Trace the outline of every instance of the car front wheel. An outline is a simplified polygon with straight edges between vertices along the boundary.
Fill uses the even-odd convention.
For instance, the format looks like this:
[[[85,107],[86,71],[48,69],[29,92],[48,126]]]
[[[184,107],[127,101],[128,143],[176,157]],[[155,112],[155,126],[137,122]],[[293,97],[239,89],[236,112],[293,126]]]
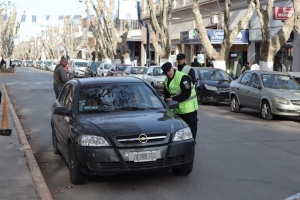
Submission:
[[[273,117],[271,113],[271,109],[269,104],[268,101],[264,101],[262,104],[261,111],[261,117],[266,120],[272,120]]]
[[[189,175],[192,171],[193,167],[193,163],[192,165],[186,167],[174,169],[172,169],[173,174],[177,176],[185,176]]]
[[[202,90],[198,90],[197,94],[198,98],[198,104],[202,105],[203,103],[203,99],[201,91]]]
[[[73,184],[86,184],[88,181],[87,177],[80,171],[79,161],[78,161],[75,147],[73,143],[71,142],[69,145],[69,168],[70,182]]]
[[[237,96],[233,96],[231,99],[231,111],[233,112],[237,112],[235,113],[240,112],[240,106],[236,97]]]

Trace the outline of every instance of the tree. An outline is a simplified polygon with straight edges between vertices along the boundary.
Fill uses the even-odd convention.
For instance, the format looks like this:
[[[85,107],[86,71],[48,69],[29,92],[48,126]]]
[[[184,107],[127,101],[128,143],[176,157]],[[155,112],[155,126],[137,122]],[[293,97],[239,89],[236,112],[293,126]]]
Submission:
[[[13,8],[9,13],[9,15],[5,21],[3,18],[3,11],[1,8],[0,13],[0,31],[1,35],[0,44],[0,53],[2,56],[2,57],[6,58],[7,64],[6,66],[8,67],[10,62],[9,61],[10,58],[12,54],[14,47],[14,40],[13,35],[14,37],[14,31],[16,20],[16,16],[17,14],[16,9],[14,6]],[[7,11],[7,7],[5,10]]]
[[[49,59],[59,59],[60,55],[58,48],[59,38],[60,37],[56,37],[59,35],[59,25],[58,27],[54,26],[52,27],[48,26],[46,31],[42,31],[42,35],[43,41],[42,39],[42,44],[45,50],[46,58]]]
[[[74,37],[73,30],[74,24],[72,20],[69,18],[72,16],[68,15],[66,16],[64,16],[64,25],[62,33],[60,35],[62,39],[62,43],[65,49],[66,53],[66,57],[74,58],[76,57],[78,52],[74,47]]]
[[[270,20],[270,16],[274,2],[274,0],[268,0],[266,7],[266,8],[261,4],[259,0],[254,0],[254,1],[256,8],[257,14],[259,18],[262,34],[262,41],[260,49],[260,69],[263,70],[273,71],[274,58],[276,54],[287,41],[294,27],[294,14],[286,20],[285,24],[282,27],[277,34],[272,37],[271,34],[269,22]]]
[[[199,32],[199,36],[205,50],[210,58],[214,60],[214,64],[215,68],[219,68],[225,70],[226,70],[226,60],[228,56],[230,50],[236,38],[240,31],[249,21],[253,14],[254,5],[253,0],[249,0],[248,8],[245,14],[239,21],[233,30],[229,30],[230,20],[230,14],[231,0],[225,0],[224,5],[224,37],[219,53],[213,48],[206,32],[205,26],[203,25],[202,16],[199,10],[199,4],[198,0],[193,0],[193,12],[195,17],[197,28]]]
[[[159,1],[160,8],[158,17],[156,11],[156,5],[157,5],[155,0],[147,0],[147,2],[149,6],[150,11],[150,15],[151,21],[150,19],[151,29],[150,34],[151,42],[153,45],[157,53],[160,57],[160,64],[164,64],[162,63],[169,61],[171,52],[171,42],[170,29],[169,29],[171,25],[171,1],[169,0],[163,0]]]

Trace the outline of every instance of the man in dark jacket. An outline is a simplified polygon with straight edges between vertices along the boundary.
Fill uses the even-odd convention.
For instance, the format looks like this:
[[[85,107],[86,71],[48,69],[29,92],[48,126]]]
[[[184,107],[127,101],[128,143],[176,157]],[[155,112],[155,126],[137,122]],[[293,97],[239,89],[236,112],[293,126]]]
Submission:
[[[196,81],[195,72],[191,67],[186,64],[186,61],[185,54],[178,54],[177,57],[177,62],[178,62],[177,66],[178,70],[190,76],[191,79],[193,84],[194,85]]]
[[[191,62],[191,67],[201,67],[200,63],[197,61],[197,57],[196,59],[195,57],[193,62]]]
[[[64,57],[62,57],[60,61],[60,65],[59,63],[55,68],[53,76],[54,80],[53,86],[55,93],[56,98],[57,100],[62,90],[65,83],[71,79],[75,78],[74,77],[74,75],[72,73],[68,78],[67,75],[65,68],[66,67],[68,63],[68,59]]]

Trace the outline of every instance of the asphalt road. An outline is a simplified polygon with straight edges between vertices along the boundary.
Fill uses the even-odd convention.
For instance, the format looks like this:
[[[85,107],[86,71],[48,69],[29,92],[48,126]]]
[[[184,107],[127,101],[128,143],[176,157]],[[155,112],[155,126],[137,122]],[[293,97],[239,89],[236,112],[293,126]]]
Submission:
[[[12,76],[1,75],[0,79],[6,86],[9,94],[32,149],[53,197],[64,200],[75,199],[85,199],[89,200],[98,199],[130,200],[151,199],[166,199],[179,200],[184,199],[197,200],[201,199],[206,200],[222,199],[239,200],[268,199],[272,200],[285,198],[300,192],[300,175],[299,171],[300,145],[299,119],[279,117],[271,121],[266,121],[261,119],[258,112],[250,109],[242,109],[240,113],[230,113],[228,105],[200,105],[198,113],[198,131],[196,153],[193,172],[188,177],[176,177],[169,171],[146,174],[129,175],[102,177],[94,177],[85,185],[73,185],[69,182],[68,169],[60,156],[52,153],[50,118],[50,108],[55,99],[52,83],[52,72],[22,67]]]

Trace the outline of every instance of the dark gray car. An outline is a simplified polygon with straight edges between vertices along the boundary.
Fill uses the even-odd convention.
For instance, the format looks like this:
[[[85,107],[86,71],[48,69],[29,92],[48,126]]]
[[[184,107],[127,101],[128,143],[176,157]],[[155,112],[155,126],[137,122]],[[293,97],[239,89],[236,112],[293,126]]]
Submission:
[[[187,124],[176,115],[170,109],[178,106],[177,101],[169,107],[162,100],[156,91],[148,84],[142,80],[134,77],[105,77],[100,79],[96,78],[74,79],[66,83],[59,98],[55,102],[52,108],[52,113],[51,124],[52,128],[54,153],[61,153],[68,163],[71,183],[76,184],[86,183],[88,180],[86,175],[104,175],[126,173],[139,173],[151,171],[172,169],[175,175],[187,175],[191,173],[193,167],[194,155],[194,140],[190,129]]]

